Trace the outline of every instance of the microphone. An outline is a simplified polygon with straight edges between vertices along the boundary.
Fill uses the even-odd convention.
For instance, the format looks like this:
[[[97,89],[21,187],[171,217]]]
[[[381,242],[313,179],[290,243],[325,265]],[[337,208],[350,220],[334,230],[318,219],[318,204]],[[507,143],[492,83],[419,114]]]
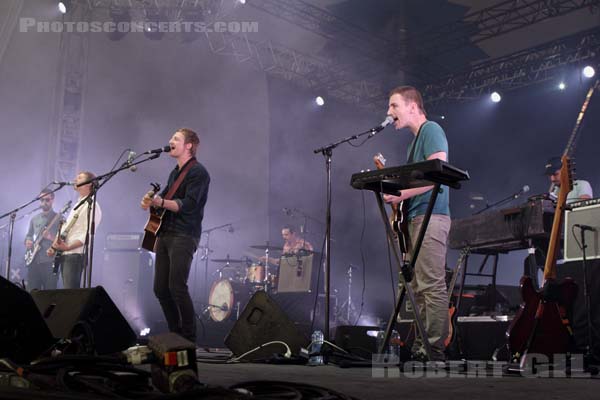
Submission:
[[[387,116],[385,120],[379,125],[376,127],[371,129],[371,133],[372,135],[381,131],[386,127],[391,124],[398,119],[391,116]]]
[[[286,215],[288,216],[292,216],[293,214],[293,210],[288,208],[284,208],[286,207],[282,208],[282,212]]]
[[[171,150],[170,144],[165,146],[160,148],[147,151],[141,154],[144,154],[142,155],[153,154],[158,154],[164,152],[170,152]]]
[[[524,185],[521,190],[513,195],[513,196],[515,199],[521,196],[521,195],[526,193],[529,192],[530,188],[528,185]]]
[[[76,184],[72,182],[69,182],[53,181],[52,180],[52,184],[63,186],[73,186]]]
[[[130,165],[130,171],[134,172],[137,171],[137,166],[135,165],[131,165],[133,162],[137,154],[136,152],[130,150],[128,154],[127,161],[127,165]]]
[[[582,230],[583,231],[591,231],[596,232],[598,228],[587,225],[581,224],[574,224],[574,226]]]

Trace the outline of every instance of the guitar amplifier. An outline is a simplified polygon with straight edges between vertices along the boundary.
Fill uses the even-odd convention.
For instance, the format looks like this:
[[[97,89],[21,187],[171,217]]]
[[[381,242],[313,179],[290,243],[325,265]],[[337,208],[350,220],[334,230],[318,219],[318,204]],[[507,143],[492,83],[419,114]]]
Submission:
[[[285,255],[280,258],[277,292],[282,293],[298,292],[309,293],[313,292],[318,269],[314,267],[314,261],[315,253],[305,254],[300,253],[296,255]]]
[[[141,233],[114,232],[106,234],[105,247],[106,250],[133,250],[137,251],[141,249],[141,243],[143,234]]]
[[[581,230],[574,226],[579,224],[590,226],[600,230],[600,204],[595,204],[574,208],[565,212],[564,233],[564,261],[581,261],[584,257],[580,246],[581,240]],[[586,251],[586,259],[596,259],[600,258],[600,236],[598,231],[585,231]]]

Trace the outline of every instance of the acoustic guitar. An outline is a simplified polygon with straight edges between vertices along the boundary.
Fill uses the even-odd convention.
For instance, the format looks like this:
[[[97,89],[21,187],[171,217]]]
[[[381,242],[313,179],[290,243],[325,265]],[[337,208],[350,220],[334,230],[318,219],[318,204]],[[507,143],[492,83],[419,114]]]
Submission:
[[[162,219],[165,213],[165,209],[156,208],[151,206],[149,209],[149,218],[144,228],[144,236],[142,242],[142,248],[147,250],[153,252],[159,231],[162,223]],[[151,183],[152,189],[145,194],[144,200],[150,201],[161,189],[160,183]]]

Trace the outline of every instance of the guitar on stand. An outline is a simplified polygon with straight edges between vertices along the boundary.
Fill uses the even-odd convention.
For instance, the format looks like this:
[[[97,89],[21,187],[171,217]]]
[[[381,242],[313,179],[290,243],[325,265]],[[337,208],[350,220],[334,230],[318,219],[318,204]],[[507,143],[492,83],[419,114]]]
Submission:
[[[516,372],[525,370],[529,353],[542,353],[550,358],[556,354],[567,354],[573,349],[573,335],[568,315],[578,290],[577,286],[573,279],[567,277],[561,283],[556,282],[556,263],[559,251],[560,235],[568,194],[573,188],[573,162],[571,158],[575,147],[575,140],[582,120],[592,95],[599,82],[597,80],[588,93],[561,159],[562,165],[560,171],[560,184],[547,255],[544,270],[544,285],[539,292],[535,290],[531,277],[523,276],[520,281],[520,286],[523,299],[520,309],[507,331],[508,344],[511,360],[520,364]]]
[[[149,207],[149,218],[144,228],[144,236],[142,242],[142,248],[152,252],[154,251],[154,247],[157,239],[157,235],[162,223],[162,219],[166,210],[153,207]],[[143,202],[150,204],[153,198],[161,189],[160,183],[151,183],[152,189],[146,193],[143,199]]]
[[[56,215],[52,219],[47,225],[42,228],[36,237],[32,246],[30,249],[27,249],[24,257],[26,266],[29,266],[33,261],[41,249],[41,243],[48,231],[61,219],[62,215],[70,209],[72,202],[68,201]],[[60,231],[60,226],[57,230]]]
[[[470,248],[467,246],[461,250],[456,268],[454,270],[448,289],[448,302],[449,306],[448,313],[449,328],[448,335],[444,342],[446,349],[448,349],[456,339],[456,323],[458,312],[458,307],[461,300],[457,300],[455,304],[452,300],[452,297],[458,276],[462,273],[465,261],[470,252]]]

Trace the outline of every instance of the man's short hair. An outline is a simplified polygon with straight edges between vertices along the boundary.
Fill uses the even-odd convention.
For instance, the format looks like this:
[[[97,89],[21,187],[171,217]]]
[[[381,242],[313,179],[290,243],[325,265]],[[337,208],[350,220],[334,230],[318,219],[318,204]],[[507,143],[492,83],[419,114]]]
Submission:
[[[425,111],[423,99],[421,94],[415,87],[409,86],[398,86],[390,91],[389,96],[390,97],[396,94],[398,94],[402,96],[406,102],[414,102],[425,116],[427,115],[426,111]]]
[[[286,229],[291,233],[296,233],[296,231],[294,227],[290,225],[284,225],[282,228],[282,230],[286,230]]]
[[[96,175],[93,173],[89,171],[82,171],[77,174],[80,175],[82,174],[86,176],[86,181],[89,180],[96,178]]]
[[[47,196],[51,198],[52,199],[54,199],[55,196],[54,191],[53,191],[48,188],[43,188],[40,192],[40,198],[43,197]]]
[[[195,156],[198,147],[200,142],[198,134],[192,130],[188,128],[181,128],[176,131],[182,133],[184,137],[184,144],[186,144],[191,143],[192,145],[190,152],[192,156]]]

